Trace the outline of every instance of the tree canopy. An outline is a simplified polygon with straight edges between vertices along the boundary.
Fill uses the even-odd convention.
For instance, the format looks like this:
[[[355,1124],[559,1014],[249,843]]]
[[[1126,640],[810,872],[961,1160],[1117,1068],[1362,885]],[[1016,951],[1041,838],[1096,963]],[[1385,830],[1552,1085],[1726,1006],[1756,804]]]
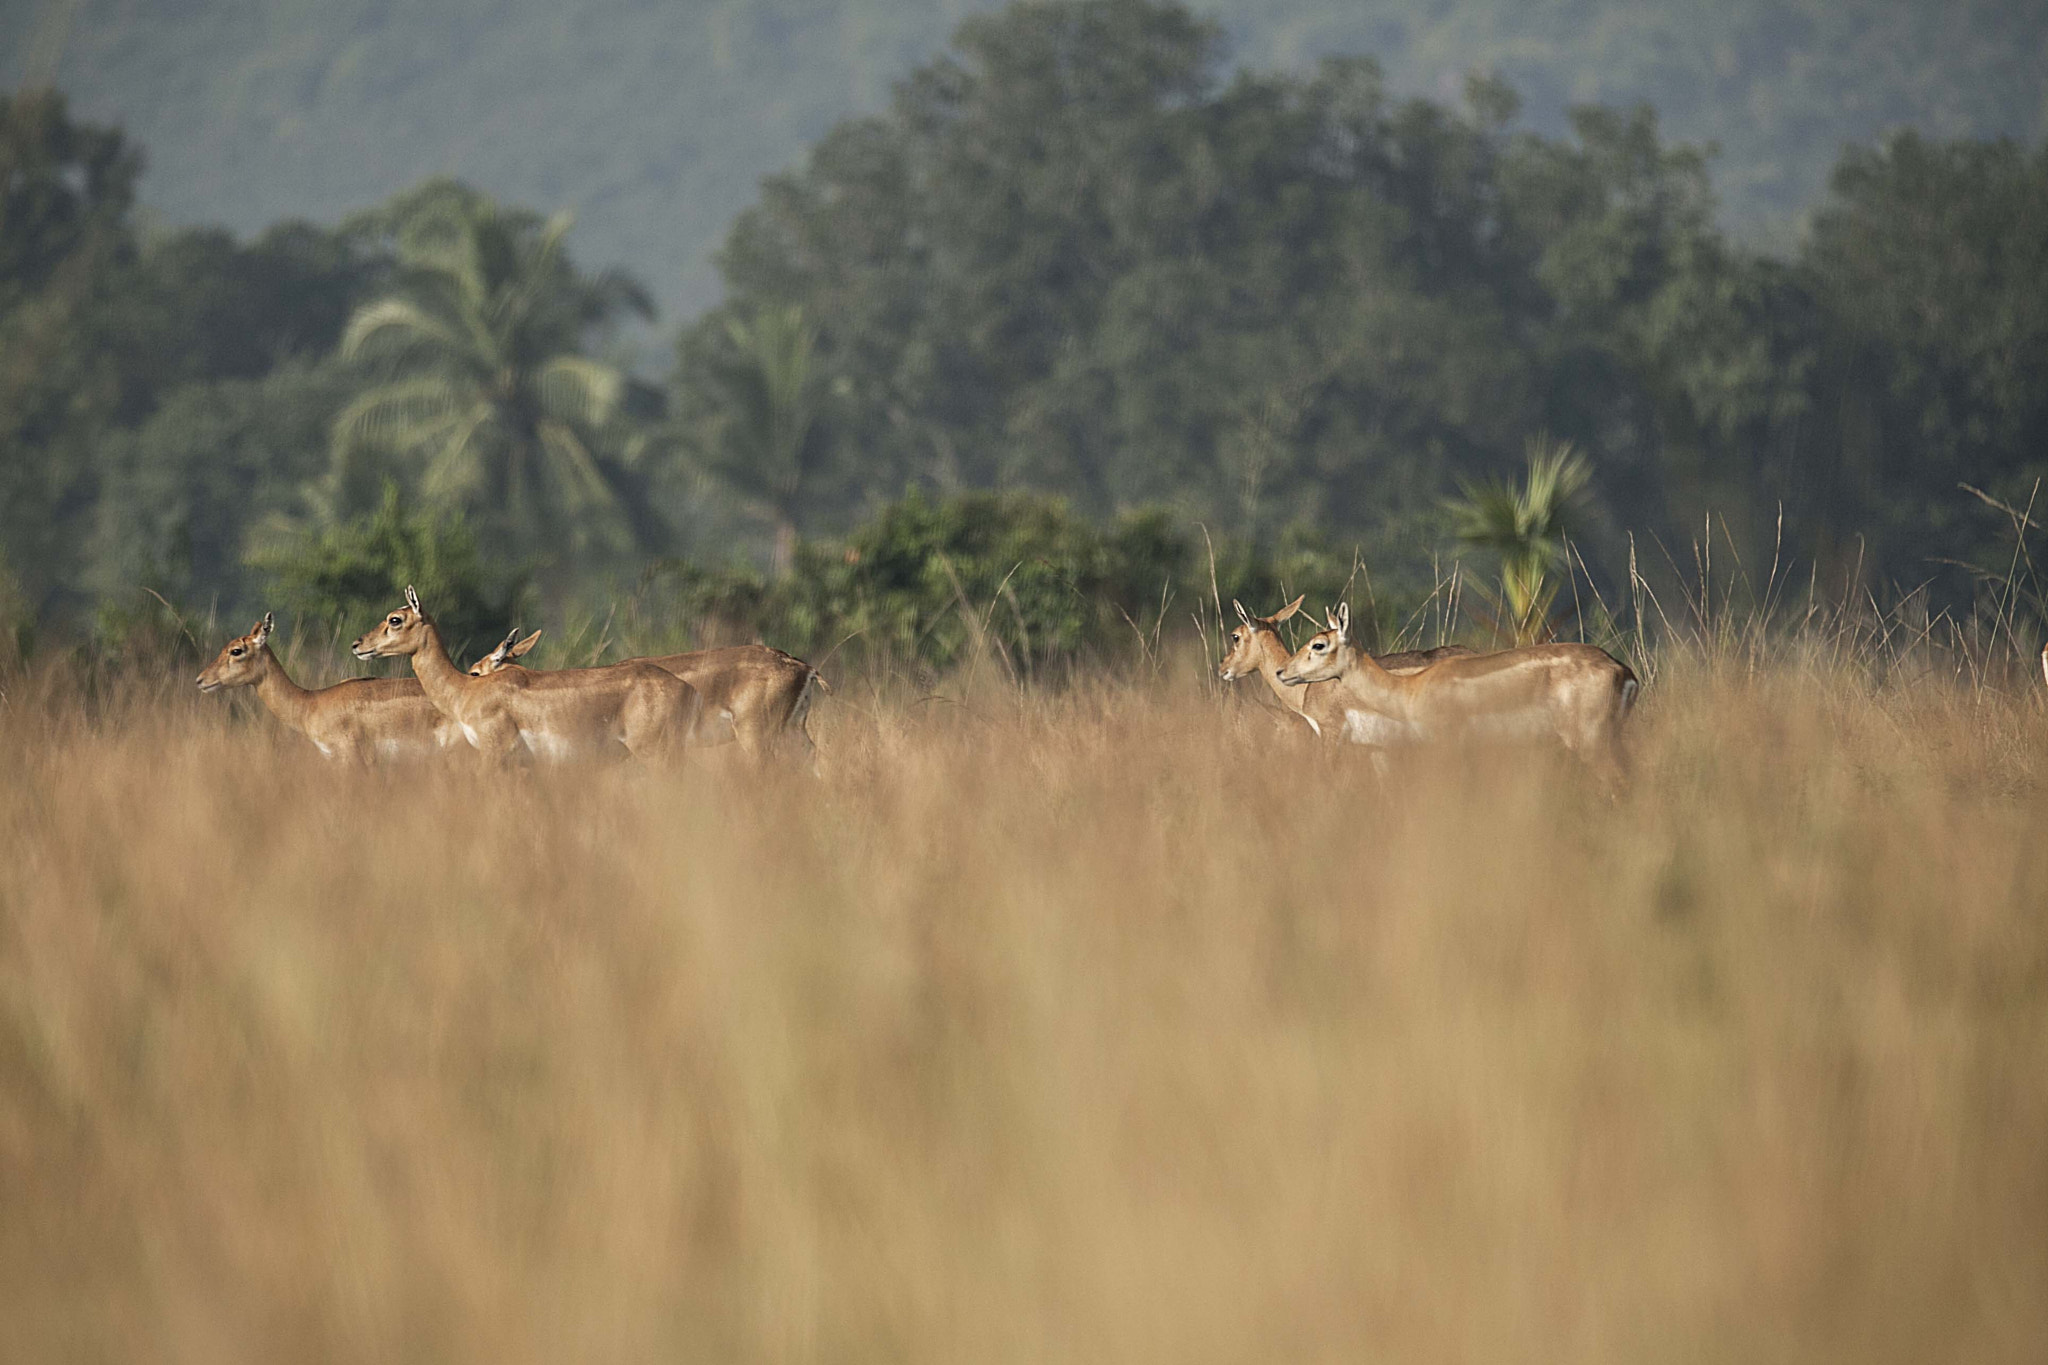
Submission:
[[[1576,106],[1560,129],[1529,123],[1506,81],[1475,76],[1455,99],[1406,97],[1364,56],[1275,71],[1234,64],[1217,23],[1167,0],[1058,0],[969,17],[950,51],[911,72],[883,111],[832,125],[733,222],[720,258],[725,300],[679,326],[666,387],[635,377],[616,329],[650,313],[649,293],[628,276],[572,260],[568,221],[436,178],[331,228],[286,221],[253,236],[147,227],[134,207],[140,149],[45,93],[0,98],[0,536],[11,600],[56,621],[142,591],[246,614],[277,586],[279,545],[311,546],[384,514],[388,483],[410,517],[472,541],[490,573],[535,570],[552,606],[607,595],[656,557],[681,555],[718,577],[750,562],[821,581],[805,554],[874,553],[934,515],[1030,530],[1039,506],[1096,526],[1204,524],[1227,554],[1275,564],[1304,539],[1357,548],[1383,584],[1424,581],[1436,559],[1477,543],[1446,501],[1457,489],[1506,491],[1539,433],[1584,455],[1571,532],[1584,562],[1617,573],[1632,533],[1650,568],[1713,527],[1745,550],[1809,563],[1833,585],[1933,587],[1949,603],[2005,562],[2048,458],[2048,145],[1903,133],[1846,152],[1796,251],[1745,248],[1718,226],[1711,157],[1666,137],[1652,109]]]
[[[341,336],[340,355],[379,376],[334,417],[335,483],[343,507],[360,506],[364,487],[397,474],[415,495],[474,516],[488,531],[534,550],[630,545],[632,530],[648,523],[647,511],[624,497],[631,481],[610,428],[622,407],[627,378],[587,351],[624,314],[651,316],[652,305],[636,282],[616,271],[586,277],[569,261],[564,244],[570,220],[502,208],[486,196],[456,182],[434,181],[353,222],[354,230],[391,241],[395,268],[390,291],[356,308]]]
[[[0,6],[0,86],[53,78],[94,121],[147,131],[154,170],[142,187],[147,204],[171,223],[224,222],[245,236],[284,216],[330,221],[449,169],[504,201],[577,211],[582,255],[627,266],[653,286],[667,316],[696,312],[718,298],[713,249],[764,175],[791,164],[835,121],[882,111],[895,81],[942,49],[962,17],[999,8],[1003,0],[635,0],[494,0],[488,7],[335,0],[285,6],[254,23],[246,0],[181,0],[176,6],[73,0]],[[1797,219],[1819,197],[1840,148],[1910,125],[1938,139],[2048,136],[2048,8],[2003,0],[1719,0],[1432,0],[1198,0],[1193,8],[1222,26],[1245,68],[1303,73],[1327,55],[1372,55],[1398,95],[1445,98],[1468,70],[1496,72],[1525,95],[1532,127],[1559,135],[1572,104],[1655,105],[1673,137],[1721,147],[1717,177],[1728,225],[1791,243]],[[33,70],[45,16],[70,13],[60,59],[45,78]]]

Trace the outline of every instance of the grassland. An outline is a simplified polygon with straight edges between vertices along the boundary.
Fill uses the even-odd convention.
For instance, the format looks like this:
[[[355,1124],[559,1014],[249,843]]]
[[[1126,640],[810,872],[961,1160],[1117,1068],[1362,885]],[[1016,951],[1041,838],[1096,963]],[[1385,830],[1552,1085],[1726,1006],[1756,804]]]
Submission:
[[[742,787],[713,772],[337,772],[237,703],[136,686],[78,704],[52,679],[15,679],[0,718],[0,1355],[27,1361],[2040,1361],[2048,1343],[2048,708],[2034,689],[1782,662],[1758,669],[1672,659],[1644,697],[1633,786],[1616,800],[1531,755],[1441,754],[1378,779],[1356,756],[1273,742],[1267,714],[1181,675],[1036,692],[987,686],[943,703],[841,690],[815,718],[826,773]]]

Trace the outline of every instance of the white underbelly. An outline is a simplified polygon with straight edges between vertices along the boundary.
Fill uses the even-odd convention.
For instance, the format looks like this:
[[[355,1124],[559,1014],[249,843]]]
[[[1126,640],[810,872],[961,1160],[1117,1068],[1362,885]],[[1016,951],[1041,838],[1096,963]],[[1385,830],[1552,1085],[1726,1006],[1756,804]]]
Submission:
[[[519,737],[532,756],[538,760],[548,762],[565,762],[577,757],[577,746],[564,737],[550,732],[522,730]]]
[[[1540,739],[1556,734],[1556,727],[1545,712],[1530,709],[1509,712],[1474,715],[1466,718],[1461,728],[1470,738],[1486,741],[1518,741]]]
[[[1420,742],[1426,737],[1420,727],[1409,721],[1366,710],[1347,708],[1344,713],[1343,737],[1346,742],[1379,747],[1392,747]]]

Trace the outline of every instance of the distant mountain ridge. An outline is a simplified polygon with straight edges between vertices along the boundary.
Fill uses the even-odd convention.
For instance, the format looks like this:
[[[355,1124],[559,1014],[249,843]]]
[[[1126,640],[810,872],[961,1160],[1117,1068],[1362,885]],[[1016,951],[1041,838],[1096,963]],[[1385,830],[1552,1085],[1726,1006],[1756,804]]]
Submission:
[[[962,0],[454,0],[412,5],[353,0],[0,0],[0,85],[54,77],[82,117],[121,123],[149,155],[143,200],[166,223],[220,222],[247,233],[286,216],[332,221],[437,172],[460,176],[511,202],[579,215],[573,246],[582,262],[632,269],[662,302],[664,328],[719,296],[712,256],[733,216],[754,198],[760,177],[792,163],[836,119],[881,108],[893,82],[941,49],[962,17],[993,6]],[[1910,0],[1732,0],[1714,8],[1667,0],[1455,0],[1424,14],[1398,0],[1206,0],[1193,6],[1225,24],[1237,59],[1252,66],[1299,65],[1336,51],[1376,56],[1398,91],[1453,94],[1464,70],[1494,69],[1521,90],[1530,122],[1552,128],[1569,102],[1655,103],[1670,138],[1720,143],[1715,179],[1731,224],[1759,233],[1781,233],[1819,192],[1841,146],[1907,123],[1939,136],[2048,135],[2048,8],[1975,0],[1937,7]]]

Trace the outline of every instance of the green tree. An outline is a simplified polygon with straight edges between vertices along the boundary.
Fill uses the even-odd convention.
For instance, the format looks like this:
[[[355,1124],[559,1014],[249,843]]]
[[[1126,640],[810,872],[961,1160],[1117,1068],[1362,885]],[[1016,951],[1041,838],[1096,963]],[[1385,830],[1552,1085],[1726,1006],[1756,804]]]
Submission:
[[[750,319],[725,316],[723,345],[685,353],[683,389],[696,397],[684,438],[706,471],[769,519],[772,530],[771,568],[776,577],[785,576],[792,568],[801,517],[818,496],[826,443],[819,427],[820,387],[816,370],[816,334],[799,305],[763,308]]]
[[[106,433],[99,450],[101,486],[92,521],[91,557],[83,581],[100,597],[146,584],[179,601],[214,606],[238,618],[263,605],[244,557],[250,546],[281,523],[303,519],[303,488],[326,470],[331,416],[349,397],[354,377],[335,365],[292,361],[259,378],[185,384],[169,392],[145,422]]]
[[[1070,0],[1014,6],[963,23],[952,53],[913,73],[886,114],[833,129],[801,170],[773,179],[734,228],[722,258],[730,302],[691,332],[716,341],[727,317],[801,305],[835,401],[826,441],[851,493],[1020,485],[1058,494],[1095,517],[1160,504],[1258,537],[1299,521],[1333,526],[1426,559],[1447,485],[1511,468],[1527,430],[1554,429],[1614,466],[1630,522],[1663,531],[1790,385],[1760,321],[1774,301],[1714,232],[1702,155],[1662,144],[1652,117],[1584,110],[1568,140],[1513,133],[1514,95],[1498,82],[1474,81],[1462,106],[1391,98],[1373,62],[1331,59],[1303,74],[1230,73],[1219,28],[1163,0]]]
[[[356,222],[358,230],[392,240],[397,266],[393,292],[355,310],[341,339],[341,354],[379,377],[335,417],[336,490],[343,508],[394,471],[433,505],[460,509],[494,538],[550,551],[618,550],[659,538],[658,522],[636,490],[631,448],[615,428],[629,387],[621,372],[586,351],[622,315],[652,316],[645,291],[617,272],[588,277],[577,271],[563,247],[570,220],[501,207],[482,194],[452,182],[436,180]]]
[[[367,629],[413,585],[435,606],[435,615],[454,654],[478,650],[502,635],[525,602],[525,576],[486,565],[473,535],[457,512],[408,509],[396,484],[387,484],[378,508],[365,516],[280,538],[251,550],[251,566],[269,576],[281,605],[304,622],[317,622],[330,638],[343,641]]]
[[[1448,504],[1454,534],[1465,546],[1492,551],[1500,560],[1500,591],[1494,602],[1497,622],[1508,630],[1515,645],[1546,641],[1553,635],[1553,606],[1561,585],[1556,572],[1564,563],[1574,504],[1591,481],[1591,465],[1568,443],[1540,437],[1529,440],[1526,450],[1526,474],[1519,487],[1499,480],[1462,484],[1462,496]]]
[[[150,410],[132,422],[103,432],[96,441],[97,493],[82,584],[102,596],[148,584],[174,599],[248,611],[245,542],[253,529],[303,511],[303,488],[327,467],[329,423],[361,378],[331,356],[351,309],[381,284],[390,263],[351,235],[287,222],[243,244],[217,229],[183,230],[151,239],[127,276],[125,312],[135,331],[163,342],[150,364]]]
[[[1812,382],[1820,422],[1809,436],[1815,495],[1840,508],[1846,563],[1859,555],[1872,578],[1914,583],[1959,572],[1943,560],[1966,560],[2003,571],[2011,526],[1959,489],[1965,483],[2024,508],[2048,465],[2048,142],[2029,148],[2010,141],[1937,142],[1906,132],[1879,146],[1845,154],[1800,262],[1823,315],[1822,365]]]
[[[97,491],[95,448],[102,431],[147,411],[149,338],[133,335],[116,321],[136,254],[130,215],[140,158],[118,131],[72,121],[62,97],[48,91],[0,95],[0,546],[21,577],[22,590],[39,611],[78,604],[75,587],[84,527]]]

